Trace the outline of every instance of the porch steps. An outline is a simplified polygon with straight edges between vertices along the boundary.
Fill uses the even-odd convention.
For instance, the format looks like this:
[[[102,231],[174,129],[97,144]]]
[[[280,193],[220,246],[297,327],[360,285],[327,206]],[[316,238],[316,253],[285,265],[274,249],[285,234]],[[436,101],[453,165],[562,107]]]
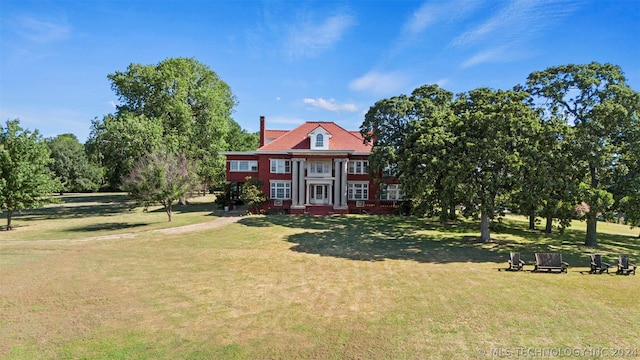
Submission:
[[[333,214],[334,210],[332,205],[307,205],[306,207],[305,214],[309,216],[325,216]]]

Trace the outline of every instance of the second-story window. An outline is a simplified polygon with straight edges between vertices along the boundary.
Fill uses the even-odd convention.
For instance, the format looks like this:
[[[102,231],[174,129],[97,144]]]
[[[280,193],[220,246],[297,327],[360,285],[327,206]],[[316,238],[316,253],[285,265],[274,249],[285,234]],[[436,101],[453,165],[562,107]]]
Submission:
[[[368,161],[364,160],[350,160],[348,163],[348,173],[351,174],[367,174],[369,170],[369,165]]]
[[[257,161],[237,160],[231,160],[230,163],[230,171],[235,172],[254,172],[258,171],[258,165]]]
[[[271,160],[270,161],[270,172],[278,174],[289,173],[291,172],[291,164],[290,160],[277,159],[273,159]]]
[[[324,147],[324,138],[323,134],[317,134],[316,137],[316,142],[315,146],[316,148],[320,148]]]

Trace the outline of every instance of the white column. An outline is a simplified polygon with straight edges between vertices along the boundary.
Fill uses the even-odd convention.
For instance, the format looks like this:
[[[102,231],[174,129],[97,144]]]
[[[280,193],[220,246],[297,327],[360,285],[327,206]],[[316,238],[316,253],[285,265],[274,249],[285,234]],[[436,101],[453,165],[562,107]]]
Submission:
[[[292,159],[291,163],[292,169],[291,167],[292,175],[292,187],[291,192],[292,206],[297,206],[299,202],[298,189],[298,179],[299,173],[298,175],[299,167],[299,159]]]
[[[341,188],[340,176],[340,172],[342,159],[334,159],[334,170],[333,193],[333,202],[332,202],[335,208],[335,206],[340,206],[341,204],[341,198],[340,194],[341,194],[340,188]]]
[[[348,159],[344,159],[342,164],[341,189],[341,199],[340,204],[343,208],[347,206],[347,198],[348,194],[347,183]]]
[[[301,160],[300,158],[299,173],[299,186],[298,184],[299,190],[298,194],[299,196],[299,204],[302,205],[307,203],[305,200],[305,194],[307,193],[307,189],[305,189],[305,178],[306,162],[304,158],[302,158]]]

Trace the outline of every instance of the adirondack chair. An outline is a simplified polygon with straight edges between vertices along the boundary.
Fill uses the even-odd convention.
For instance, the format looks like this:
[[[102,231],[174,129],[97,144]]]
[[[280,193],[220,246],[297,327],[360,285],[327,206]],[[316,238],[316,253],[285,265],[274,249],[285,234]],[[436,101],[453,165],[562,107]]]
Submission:
[[[524,266],[526,263],[521,259],[520,254],[519,252],[510,252],[510,259],[508,260],[509,266],[510,267],[506,270],[513,271],[519,271],[523,270]]]
[[[603,262],[600,254],[592,254],[591,256],[590,254],[591,260],[591,264],[590,262],[591,269],[589,273],[592,274],[599,273],[601,274],[606,271],[608,274],[609,270],[610,264]]]
[[[637,265],[630,263],[628,255],[620,255],[618,261],[618,268],[616,272],[618,274],[620,274],[627,275],[631,273],[634,275],[636,270]]]
[[[562,255],[559,253],[535,253],[536,263],[535,262],[534,272],[538,272],[544,270],[550,272],[556,270],[566,273],[568,268],[569,264],[563,261],[562,260]]]

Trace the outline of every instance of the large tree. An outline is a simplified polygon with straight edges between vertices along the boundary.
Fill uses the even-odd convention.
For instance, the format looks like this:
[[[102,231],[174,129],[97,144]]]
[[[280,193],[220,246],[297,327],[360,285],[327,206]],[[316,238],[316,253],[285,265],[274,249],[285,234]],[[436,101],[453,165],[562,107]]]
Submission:
[[[157,203],[162,205],[168,217],[168,221],[172,222],[172,207],[174,202],[186,196],[195,186],[195,175],[184,155],[153,153],[144,156],[136,161],[128,176],[123,178],[123,188],[136,202],[136,204],[144,206],[145,210],[149,206]]]
[[[513,208],[529,218],[529,229],[535,229],[536,218],[540,216],[546,219],[545,232],[551,233],[554,219],[558,219],[561,230],[570,225],[570,221],[574,216],[573,207],[577,200],[577,183],[574,169],[571,158],[572,134],[571,128],[559,118],[553,117],[547,119],[538,111],[540,124],[535,128],[531,129],[529,147],[522,149],[528,151],[523,154],[523,168],[520,188],[513,196]]]
[[[84,144],[80,143],[75,135],[71,134],[63,134],[45,140],[51,152],[52,161],[49,166],[61,182],[60,192],[65,192],[69,191],[74,192],[95,191],[99,189],[102,177],[102,170],[99,165],[90,161],[86,153]]]
[[[123,113],[118,116],[107,115],[101,120],[95,119],[92,124],[91,135],[86,145],[91,157],[103,166],[106,180],[110,188],[117,189],[121,184],[122,177],[129,174],[136,160],[147,154],[162,151],[166,148],[163,139],[163,129],[159,120],[142,115],[137,115],[129,113]]]
[[[231,114],[236,104],[236,99],[227,83],[220,79],[216,73],[207,66],[192,58],[171,58],[154,65],[131,64],[126,71],[118,71],[107,76],[112,83],[112,88],[119,98],[120,102],[116,109],[116,118],[126,114],[143,115],[150,119],[159,121],[163,130],[162,137],[168,151],[182,154],[195,163],[198,176],[206,183],[213,184],[224,179],[223,159],[217,152],[227,149],[226,140],[231,122]]]
[[[472,215],[479,214],[481,221],[481,241],[490,241],[490,221],[505,204],[521,184],[524,157],[531,151],[533,139],[532,134],[536,134],[536,128],[539,124],[536,115],[526,101],[528,93],[520,91],[508,91],[479,88],[460,95],[456,98],[455,111],[460,120],[453,131],[457,138],[458,170],[453,174],[462,188],[462,193],[466,195],[465,202],[467,214]]]
[[[51,193],[57,189],[59,184],[55,179],[53,174],[48,167],[51,160],[49,150],[36,129],[32,132],[22,129],[19,124],[19,119],[8,121],[0,130],[0,209],[7,209],[7,230],[12,230],[12,217],[15,211],[41,206],[43,204],[49,202]]]
[[[639,109],[638,94],[628,86],[622,70],[617,66],[610,64],[600,64],[595,62],[584,65],[567,65],[552,67],[542,71],[537,71],[530,74],[527,81],[528,90],[533,96],[541,99],[547,107],[548,114],[562,114],[564,121],[573,121],[576,147],[573,153],[574,164],[581,167],[582,181],[579,187],[581,199],[589,204],[589,210],[586,214],[587,228],[585,246],[597,246],[597,222],[598,216],[610,210],[615,201],[612,191],[618,178],[626,175],[620,159],[624,157],[627,150],[625,145],[628,133],[640,125],[637,114]]]
[[[455,218],[455,207],[459,202],[458,183],[455,175],[458,165],[456,149],[456,135],[452,131],[458,119],[453,110],[453,93],[440,88],[436,85],[425,85],[414,90],[409,99],[414,107],[411,111],[415,120],[410,122],[405,140],[399,150],[398,166],[402,175],[403,191],[413,200],[413,213],[431,216],[439,214],[442,222]]]

